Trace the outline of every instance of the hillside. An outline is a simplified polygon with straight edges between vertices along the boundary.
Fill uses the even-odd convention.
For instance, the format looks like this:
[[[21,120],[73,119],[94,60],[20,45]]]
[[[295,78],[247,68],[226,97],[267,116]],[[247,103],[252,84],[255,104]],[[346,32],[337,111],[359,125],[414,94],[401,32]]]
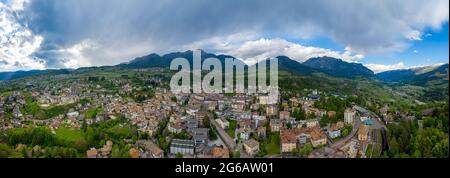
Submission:
[[[22,78],[27,77],[42,75],[50,75],[65,74],[70,72],[70,70],[68,69],[51,69],[47,70],[36,70],[24,71],[6,72],[0,72],[0,81],[5,80],[13,80]]]
[[[131,62],[123,63],[116,66],[118,67],[132,69],[148,68],[155,67],[165,68],[169,68],[171,63],[173,59],[180,58],[184,58],[188,60],[192,67],[193,61],[193,51],[189,50],[188,51],[182,52],[175,52],[167,54],[161,56],[157,54],[154,53],[146,56],[135,58],[136,59],[129,61]],[[226,58],[230,58],[235,59],[235,57],[226,55],[219,55],[208,53],[204,51],[201,51],[201,55],[202,61],[203,61],[208,58],[216,58],[220,60],[224,68],[224,62]],[[245,64],[241,61],[244,66]]]
[[[423,86],[432,84],[434,85],[439,84],[443,84],[448,83],[449,75],[448,70],[449,64],[445,64],[437,66],[430,66],[415,68],[399,70],[388,71],[377,74],[377,78],[383,81],[387,82],[391,82],[416,85]]]
[[[343,61],[343,60],[330,57],[319,57],[317,58],[312,58],[304,62],[303,65],[305,65],[311,67],[311,68],[319,70],[329,75],[337,77],[353,78],[358,77],[367,77],[369,78],[374,77],[374,72],[367,68],[361,64],[357,63],[350,63]]]

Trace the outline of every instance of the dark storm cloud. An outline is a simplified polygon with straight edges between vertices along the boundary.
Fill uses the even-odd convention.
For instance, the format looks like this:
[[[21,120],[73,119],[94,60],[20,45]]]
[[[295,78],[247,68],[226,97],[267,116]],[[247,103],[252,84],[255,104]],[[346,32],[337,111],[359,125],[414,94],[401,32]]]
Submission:
[[[71,47],[86,40],[94,42],[99,52],[83,52],[71,55],[90,59],[92,64],[103,64],[123,62],[133,56],[140,55],[153,51],[158,52],[166,52],[187,44],[213,37],[229,35],[242,32],[252,32],[261,36],[269,34],[279,34],[301,38],[323,36],[331,39],[342,46],[348,46],[354,51],[360,53],[382,53],[404,49],[408,39],[420,40],[420,31],[427,27],[438,28],[442,22],[448,21],[448,0],[426,1],[421,0],[401,1],[390,0],[382,1],[368,1],[352,0],[340,1],[320,0],[310,1],[288,0],[281,1],[257,0],[231,0],[223,1],[201,0],[91,0],[33,0],[26,8],[24,12],[24,20],[35,34],[43,36],[44,40],[40,53],[42,57],[55,51]],[[54,54],[49,56],[55,61],[48,61],[53,65],[62,65],[56,61],[60,56]],[[86,48],[77,48],[78,50],[85,51]]]

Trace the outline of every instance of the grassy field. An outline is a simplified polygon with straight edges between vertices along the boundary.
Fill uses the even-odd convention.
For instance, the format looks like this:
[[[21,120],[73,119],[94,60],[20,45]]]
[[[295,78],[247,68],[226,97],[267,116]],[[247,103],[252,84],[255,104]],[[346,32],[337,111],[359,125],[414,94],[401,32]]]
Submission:
[[[103,109],[101,108],[91,108],[87,110],[85,114],[85,118],[90,119],[95,118],[97,115],[98,114],[103,112]]]
[[[12,95],[12,91],[6,91],[8,92],[4,92],[0,94],[0,96],[7,97],[11,95]]]
[[[262,149],[264,149],[266,154],[269,155],[279,154],[280,152],[280,137],[278,133],[272,133],[270,134],[269,134],[267,139],[262,142],[261,145]]]
[[[52,118],[61,115],[65,115],[69,110],[75,106],[75,104],[60,105],[52,106],[45,108],[40,107],[38,103],[39,102],[33,101],[35,102],[27,102],[26,104],[21,110],[23,113],[33,115],[36,119],[43,120]]]
[[[366,153],[365,154],[367,158],[370,158],[372,155],[372,144],[370,144],[367,146]]]
[[[75,142],[79,140],[84,140],[84,135],[82,131],[77,129],[70,128],[66,128],[62,127],[55,130],[57,139],[64,140],[71,142]]]
[[[226,129],[226,131],[229,135],[230,137],[235,138],[235,132],[237,124],[237,121],[233,120],[228,120],[230,124],[229,123],[229,127],[230,128]]]
[[[128,124],[126,124],[122,126],[120,125],[116,125],[112,127],[107,129],[106,132],[108,135],[110,137],[114,139],[126,138],[130,138],[134,135],[135,135],[137,131],[136,128],[135,128]]]

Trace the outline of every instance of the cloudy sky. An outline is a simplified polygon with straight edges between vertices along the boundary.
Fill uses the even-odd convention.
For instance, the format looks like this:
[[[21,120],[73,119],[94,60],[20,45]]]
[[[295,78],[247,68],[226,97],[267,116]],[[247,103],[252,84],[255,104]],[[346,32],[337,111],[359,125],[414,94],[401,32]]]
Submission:
[[[221,1],[201,0],[22,0],[0,0],[0,71],[6,71],[57,68],[73,68],[98,65],[113,65],[152,53],[163,53],[193,49],[203,49],[209,52],[230,54],[251,63],[261,59],[285,55],[301,62],[313,57],[322,56],[332,56],[348,61],[362,63],[376,72],[448,62],[449,32],[448,24],[449,14],[449,0],[380,0],[372,1],[350,0],[316,0],[312,1],[292,0],[277,1],[273,0],[226,0]]]

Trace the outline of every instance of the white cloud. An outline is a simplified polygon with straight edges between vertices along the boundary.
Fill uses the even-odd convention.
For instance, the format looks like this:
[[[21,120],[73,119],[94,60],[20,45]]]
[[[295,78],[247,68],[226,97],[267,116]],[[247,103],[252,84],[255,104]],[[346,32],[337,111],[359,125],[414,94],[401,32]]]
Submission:
[[[22,32],[29,31],[18,36],[1,34],[0,38],[10,41],[26,41],[30,44],[18,43],[14,46],[1,47],[0,70],[32,69],[50,67],[54,68],[93,65],[112,65],[153,52],[163,53],[182,50],[189,47],[215,50],[219,52],[257,59],[279,55],[285,55],[301,61],[311,56],[326,55],[342,58],[348,61],[356,61],[367,55],[378,54],[382,55],[394,52],[402,52],[410,46],[412,40],[425,39],[428,35],[423,33],[427,29],[439,30],[449,17],[449,0],[412,0],[408,1],[396,0],[362,1],[358,0],[338,1],[321,0],[309,1],[285,1],[279,2],[251,0],[247,1],[178,1],[172,0],[156,1],[136,1],[110,0],[106,2],[101,0],[47,0],[43,1],[21,0],[0,0],[1,13],[7,12],[8,18],[0,18],[0,23],[10,23],[19,25]],[[330,40],[340,46],[347,46],[346,50],[340,52],[316,47],[305,46],[281,40],[275,37],[287,39],[296,38],[313,40],[317,37]],[[5,50],[19,48],[29,52],[13,56],[3,57],[12,52]],[[14,26],[1,24],[0,31],[8,31]],[[92,41],[96,45],[80,45],[86,40]],[[267,42],[256,42],[265,37],[270,37]],[[45,61],[30,56],[34,53],[41,58]],[[266,48],[267,53],[255,48]]]
[[[32,56],[33,53],[39,50],[41,45],[43,41],[43,37],[38,35],[34,35],[25,25],[19,23],[18,20],[20,17],[19,11],[23,10],[23,3],[27,1],[10,1],[6,4],[0,2],[0,71],[28,70],[33,69],[45,69],[45,61],[41,59]]]
[[[15,11],[20,11],[24,10],[24,6],[30,2],[30,0],[10,0],[6,3],[10,6],[10,8]]]
[[[83,40],[83,41],[69,48],[65,49],[61,49],[58,51],[63,57],[62,61],[65,68],[72,68],[87,67],[92,65],[91,61],[93,61],[93,59],[91,59],[84,55],[84,51],[87,50],[94,50],[96,49],[98,44],[92,41],[88,40]]]
[[[235,50],[236,46],[248,41],[256,39],[256,38],[260,35],[255,32],[241,32],[237,33],[223,36],[216,36],[209,38],[197,41],[196,42],[181,46],[182,50],[202,49],[205,50],[213,50],[221,52]],[[173,50],[177,50],[179,49],[175,49]]]
[[[343,52],[334,51],[329,49],[322,48],[309,46],[304,46],[296,43],[290,42],[279,38],[271,39],[259,38],[261,39],[247,41],[237,44],[228,45],[220,46],[214,50],[222,53],[229,54],[233,56],[241,59],[245,62],[249,64],[253,64],[258,61],[283,55],[291,58],[300,62],[303,62],[308,59],[315,57],[320,57],[327,56],[342,59],[349,62],[354,62],[360,60],[364,57],[362,54],[354,54],[349,47]]]
[[[406,38],[412,41],[421,41],[422,39],[422,32],[415,30],[408,32],[408,35],[407,33]]]
[[[65,48],[46,50],[42,51],[37,54],[40,56],[46,56],[48,61],[47,66],[49,68],[75,68],[94,66],[116,65],[124,61],[124,60],[128,61],[133,59],[138,56],[147,55],[153,48],[148,44],[144,42],[139,45],[135,46],[131,46],[127,48],[118,48],[114,44],[106,45],[90,39],[85,39],[71,46]]]
[[[391,65],[375,64],[364,64],[364,66],[365,66],[371,70],[375,72],[373,73],[378,73],[386,71],[394,70],[403,69],[407,68],[404,64],[403,62],[399,62],[399,63]]]
[[[156,1],[136,1],[110,0],[106,2],[99,0],[47,0],[32,3],[25,11],[30,14],[29,18],[30,26],[45,37],[45,46],[53,46],[65,48],[75,45],[86,39],[90,39],[101,44],[100,53],[116,53],[123,52],[129,54],[114,56],[92,53],[83,55],[95,60],[91,62],[95,66],[99,61],[122,62],[131,59],[126,56],[136,56],[143,55],[143,51],[162,53],[181,50],[189,46],[196,48],[209,48],[236,49],[243,39],[247,40],[256,40],[260,38],[307,38],[313,40],[317,37],[330,40],[340,46],[349,46],[352,53],[370,55],[374,54],[383,55],[395,52],[402,52],[410,46],[412,40],[419,40],[425,37],[424,30],[431,28],[435,30],[441,28],[442,24],[448,21],[449,0],[408,0],[388,0],[366,1],[355,0],[337,1],[322,0],[306,1],[287,0],[278,2],[253,0],[243,1],[178,1],[172,0]],[[256,37],[241,35],[247,33],[256,34]]]
[[[415,69],[430,68],[436,68],[440,66],[446,64],[444,63],[436,63],[436,64],[420,65],[413,66],[406,68],[409,69]]]
[[[420,52],[417,50],[413,50],[413,53],[417,53],[416,54]]]
[[[438,67],[445,64],[446,63],[441,63],[425,65],[407,66],[405,66],[403,62],[398,62],[400,63],[390,65],[376,64],[365,64],[363,65],[370,69],[376,73],[384,72],[387,71],[405,69],[409,69],[414,71],[417,73],[422,73]]]

